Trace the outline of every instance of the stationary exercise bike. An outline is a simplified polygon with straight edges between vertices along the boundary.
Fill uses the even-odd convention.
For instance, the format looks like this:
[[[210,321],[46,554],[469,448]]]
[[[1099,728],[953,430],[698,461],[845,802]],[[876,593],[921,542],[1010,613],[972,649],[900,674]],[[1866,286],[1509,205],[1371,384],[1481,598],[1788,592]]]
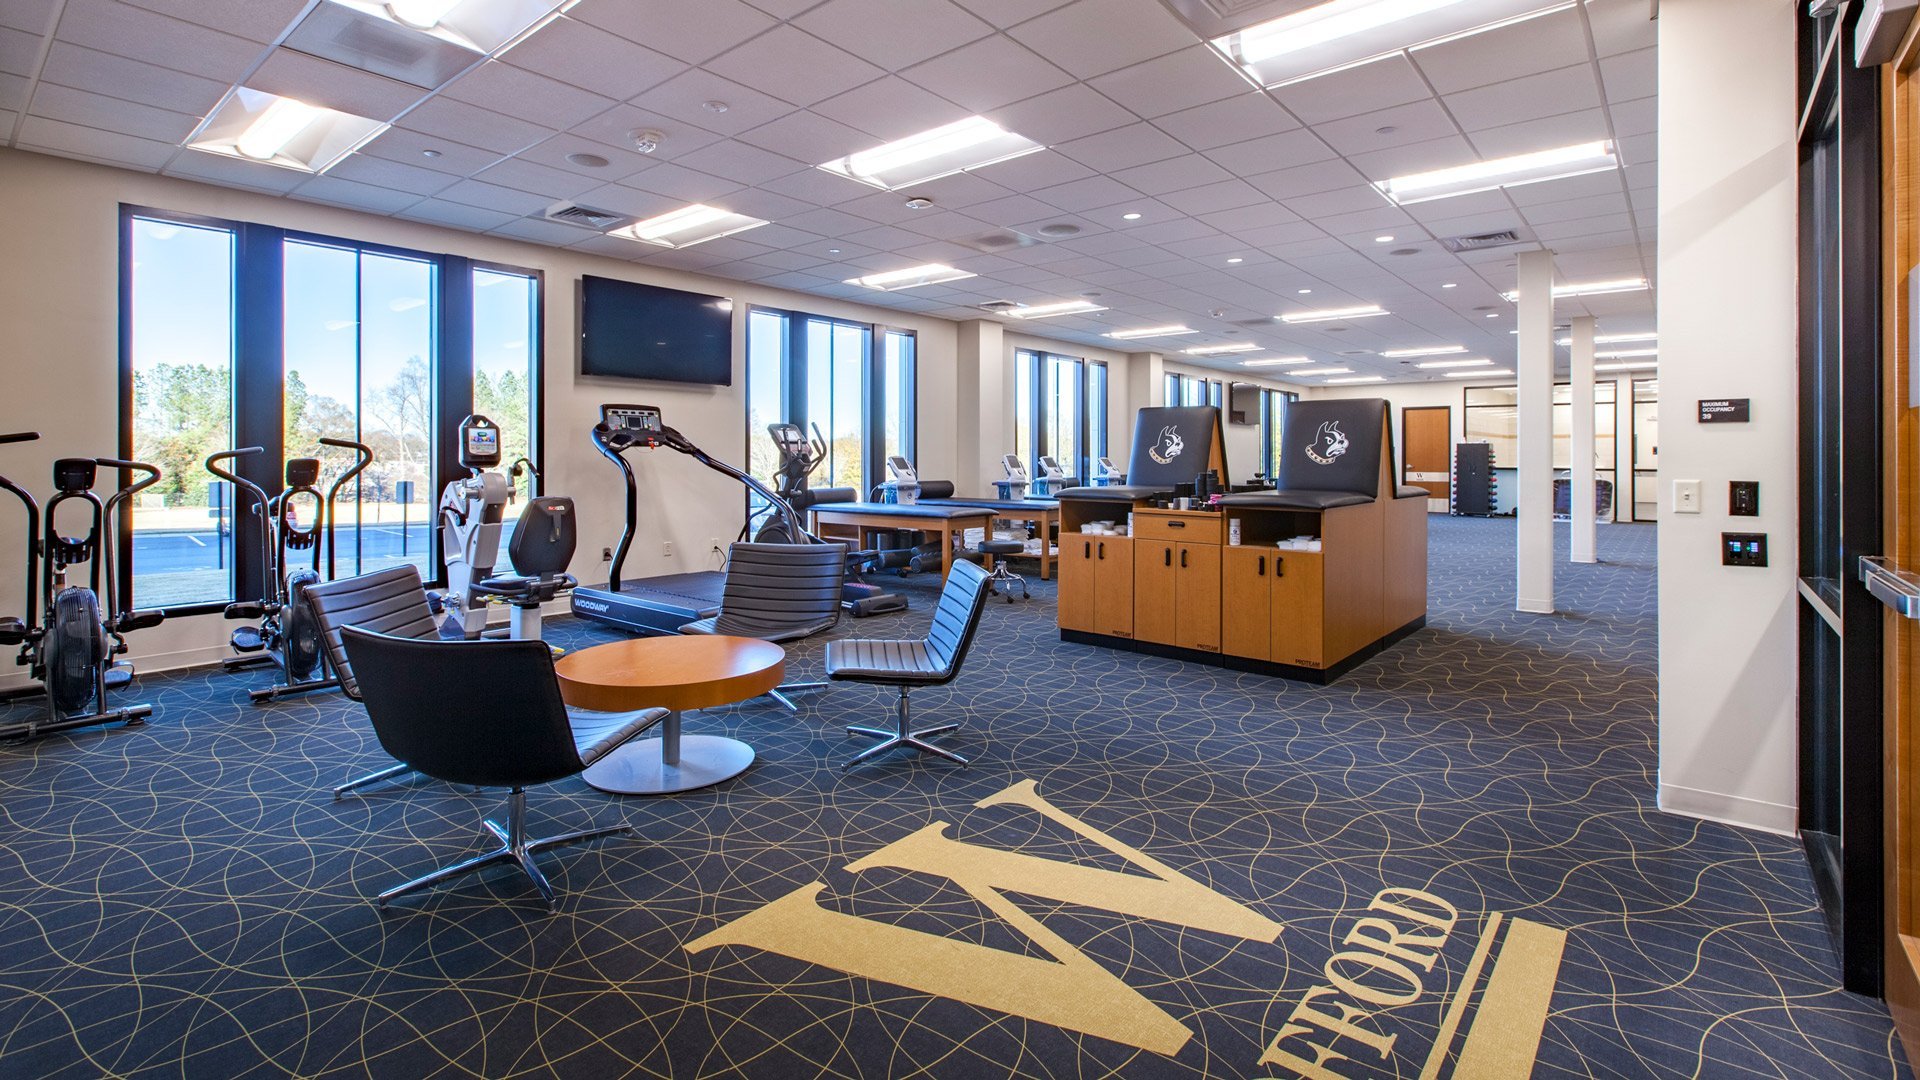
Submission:
[[[800,517],[812,506],[830,503],[858,501],[858,491],[848,487],[812,488],[811,477],[827,459],[828,445],[815,424],[811,441],[797,424],[777,423],[768,425],[768,433],[781,457],[776,476],[776,494]],[[843,584],[843,605],[854,617],[864,617],[908,609],[907,599],[863,580],[863,572],[878,568],[882,552],[875,550],[848,550],[847,577]],[[795,543],[795,525],[783,514],[770,508],[753,537],[758,543]]]
[[[108,691],[128,686],[134,674],[130,663],[113,659],[127,651],[126,633],[160,624],[165,612],[122,610],[116,597],[117,579],[111,559],[121,509],[131,497],[160,480],[161,470],[149,464],[110,458],[64,458],[53,463],[55,494],[42,509],[27,491],[0,475],[0,487],[16,495],[27,512],[27,581],[24,618],[0,617],[0,645],[21,647],[16,663],[27,666],[38,685],[8,695],[43,694],[47,705],[45,717],[0,726],[0,737],[33,736],[91,725],[120,722],[136,727],[154,712],[150,704],[109,708]],[[100,469],[137,471],[144,474],[132,484],[118,487],[104,502],[94,491]],[[76,502],[88,507],[86,534],[64,535],[56,522],[60,506]],[[36,441],[39,433],[0,434],[0,444]],[[69,583],[69,570],[85,565],[87,584]]]
[[[318,620],[304,598],[305,588],[321,580],[321,540],[324,532],[327,555],[325,581],[335,577],[336,553],[333,506],[340,490],[374,462],[374,454],[366,444],[322,437],[321,445],[354,451],[357,459],[321,494],[318,488],[322,467],[319,458],[291,458],[284,463],[284,487],[275,496],[221,464],[264,453],[263,447],[246,447],[210,455],[204,464],[209,472],[252,497],[251,510],[260,517],[261,599],[228,604],[223,613],[227,620],[257,619],[256,625],[237,627],[229,637],[235,655],[222,662],[227,671],[268,664],[279,667],[285,682],[249,692],[254,703],[264,703],[284,695],[338,687],[338,678],[328,674]],[[310,552],[307,566],[294,566],[289,553]],[[302,503],[306,504],[307,523],[302,525]]]
[[[515,640],[538,640],[541,636],[541,605],[577,587],[577,579],[565,572],[577,547],[577,525],[571,498],[541,496],[542,476],[529,459],[518,458],[504,475],[497,470],[503,460],[499,428],[489,418],[477,414],[466,417],[459,427],[459,465],[469,470],[469,477],[452,482],[444,489],[439,506],[448,589],[441,597],[446,615],[443,627],[456,629],[466,638],[478,638],[487,632],[488,605],[502,602],[510,607],[509,637]],[[518,480],[524,474],[529,477],[530,500],[514,528],[508,554],[516,573],[497,573],[505,507],[513,501]]]

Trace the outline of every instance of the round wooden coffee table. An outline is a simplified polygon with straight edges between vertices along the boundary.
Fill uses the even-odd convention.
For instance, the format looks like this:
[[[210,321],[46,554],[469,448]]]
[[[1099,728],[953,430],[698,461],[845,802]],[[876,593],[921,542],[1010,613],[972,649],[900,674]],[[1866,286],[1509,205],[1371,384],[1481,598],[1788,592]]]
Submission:
[[[594,763],[582,776],[599,790],[622,794],[667,794],[704,787],[737,776],[753,762],[754,750],[743,741],[719,736],[681,734],[682,712],[745,701],[777,687],[784,678],[784,650],[778,645],[757,639],[725,636],[691,635],[636,638],[590,647],[561,657],[555,664],[564,702],[580,709],[615,712],[662,706],[671,711],[660,727],[662,737],[631,741]]]

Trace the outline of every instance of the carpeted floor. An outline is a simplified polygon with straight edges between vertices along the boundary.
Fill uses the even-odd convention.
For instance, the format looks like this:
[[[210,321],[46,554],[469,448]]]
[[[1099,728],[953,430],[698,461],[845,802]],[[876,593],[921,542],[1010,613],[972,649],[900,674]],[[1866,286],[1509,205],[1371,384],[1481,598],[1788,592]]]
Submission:
[[[1049,582],[1025,605],[991,604],[973,656],[957,684],[914,695],[921,718],[964,721],[947,743],[975,760],[967,771],[931,759],[891,758],[845,773],[842,723],[885,721],[891,700],[876,688],[840,687],[808,697],[798,717],[765,702],[689,716],[688,730],[736,734],[760,754],[750,772],[716,788],[667,799],[613,798],[570,779],[533,794],[533,828],[548,832],[625,819],[638,834],[544,856],[563,908],[548,917],[522,877],[506,867],[376,910],[369,895],[476,850],[502,799],[420,780],[334,803],[325,788],[384,760],[359,709],[333,694],[253,708],[242,693],[267,675],[178,674],[139,680],[159,714],[146,728],[95,730],[0,748],[0,1077],[904,1077],[1213,1077],[1323,1075],[1354,1078],[1527,1074],[1543,1077],[1887,1077],[1908,1075],[1882,1005],[1843,992],[1801,855],[1793,841],[1655,812],[1653,528],[1603,528],[1600,566],[1560,569],[1559,617],[1513,613],[1511,522],[1435,518],[1430,627],[1328,688],[1059,643]],[[916,578],[910,614],[841,624],[836,636],[905,636],[923,628],[935,583]],[[900,841],[939,821],[959,855],[910,871]],[[839,922],[771,926],[766,905],[808,897]],[[577,647],[612,635],[561,619],[549,637]],[[790,672],[818,672],[824,638],[793,646]],[[1552,988],[1538,1047],[1524,1034]]]

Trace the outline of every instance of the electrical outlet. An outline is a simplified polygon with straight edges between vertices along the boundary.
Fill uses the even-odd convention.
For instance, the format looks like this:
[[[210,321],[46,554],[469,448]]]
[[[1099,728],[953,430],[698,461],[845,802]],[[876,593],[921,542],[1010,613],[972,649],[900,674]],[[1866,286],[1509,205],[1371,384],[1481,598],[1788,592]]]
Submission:
[[[1702,486],[1700,480],[1683,480],[1677,479],[1673,481],[1672,496],[1672,509],[1674,513],[1697,514],[1702,512]]]
[[[674,546],[672,542],[668,541],[663,543],[663,557],[672,557],[674,554]]]
[[[613,553],[611,547],[603,547],[601,558],[603,562],[611,562]]]
[[[713,537],[710,541],[710,551],[717,553],[723,551],[722,543],[720,537]]]

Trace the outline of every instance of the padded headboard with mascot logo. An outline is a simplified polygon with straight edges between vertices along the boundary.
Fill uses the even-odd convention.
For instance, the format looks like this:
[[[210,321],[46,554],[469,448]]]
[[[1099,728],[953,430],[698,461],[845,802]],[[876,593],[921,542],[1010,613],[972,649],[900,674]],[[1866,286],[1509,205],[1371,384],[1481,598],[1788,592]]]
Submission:
[[[1384,398],[1295,401],[1285,408],[1281,454],[1275,477],[1277,491],[1351,492],[1372,499],[1380,497],[1384,463],[1389,470],[1393,461],[1392,434],[1388,420],[1389,404]]]
[[[1224,480],[1227,475],[1219,409],[1211,406],[1153,407],[1138,410],[1127,476],[1128,486],[1167,489],[1183,484],[1193,484],[1199,474],[1212,469]]]

